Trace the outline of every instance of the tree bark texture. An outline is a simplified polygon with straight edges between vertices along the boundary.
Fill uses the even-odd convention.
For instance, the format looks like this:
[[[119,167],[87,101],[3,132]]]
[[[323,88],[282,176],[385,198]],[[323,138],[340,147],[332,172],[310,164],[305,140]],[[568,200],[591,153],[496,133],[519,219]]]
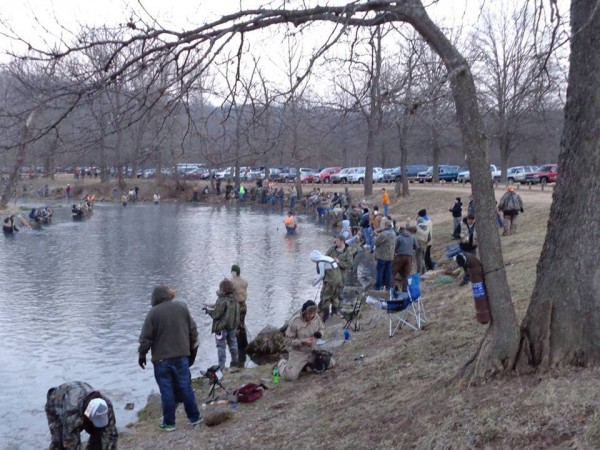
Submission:
[[[569,365],[586,366],[600,363],[600,265],[597,260],[600,241],[600,179],[598,172],[600,165],[600,38],[600,13],[597,2],[571,1],[571,55],[564,123],[559,160],[559,175],[554,192],[547,233],[537,269],[537,277],[531,301],[522,325],[522,342],[518,365],[529,363],[543,367]]]

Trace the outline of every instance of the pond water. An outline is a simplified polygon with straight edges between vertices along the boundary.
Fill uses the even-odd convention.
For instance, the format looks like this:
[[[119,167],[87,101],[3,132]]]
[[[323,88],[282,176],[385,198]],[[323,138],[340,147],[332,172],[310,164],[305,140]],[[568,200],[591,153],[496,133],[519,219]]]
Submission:
[[[54,223],[39,230],[29,230],[0,239],[0,335],[3,344],[0,354],[0,447],[12,449],[44,448],[50,443],[44,408],[46,392],[49,388],[71,380],[86,381],[109,397],[114,404],[119,430],[136,419],[136,412],[144,406],[149,393],[158,391],[150,364],[144,372],[137,365],[138,338],[144,318],[149,309],[152,289],[156,284],[168,284],[177,291],[177,299],[186,301],[197,323],[201,342],[196,364],[192,369],[193,378],[217,361],[214,339],[210,332],[211,319],[201,310],[204,303],[215,303],[217,286],[235,262],[241,266],[243,276],[249,280],[247,327],[252,336],[268,324],[279,326],[308,299],[314,299],[318,289],[310,285],[316,269],[307,256],[313,248],[324,251],[330,243],[323,225],[316,224],[312,219],[299,217],[299,234],[289,237],[285,235],[282,212],[242,207],[163,204],[159,205],[97,205],[91,217],[81,222],[72,222],[68,208],[55,207]],[[123,408],[129,401],[136,405],[132,412]]]

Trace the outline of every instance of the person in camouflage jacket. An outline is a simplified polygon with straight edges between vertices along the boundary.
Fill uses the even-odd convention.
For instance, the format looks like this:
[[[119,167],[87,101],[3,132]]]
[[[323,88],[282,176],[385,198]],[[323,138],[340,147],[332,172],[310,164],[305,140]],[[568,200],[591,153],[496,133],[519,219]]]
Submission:
[[[117,450],[118,435],[112,402],[86,382],[74,381],[49,389],[45,409],[51,436],[51,443],[48,450],[81,449],[80,433],[84,430],[91,434],[86,449],[91,450]],[[104,412],[105,416],[102,421],[107,424],[103,427],[96,427],[87,414],[89,403],[94,399],[102,399],[106,404],[108,410]]]
[[[220,284],[217,293],[217,300],[213,309],[206,309],[206,313],[213,319],[212,330],[215,336],[218,353],[218,362],[220,367],[224,370],[226,361],[226,347],[229,347],[232,366],[238,365],[239,357],[236,334],[240,321],[240,307],[235,298],[235,289],[233,283],[228,279],[223,279]]]

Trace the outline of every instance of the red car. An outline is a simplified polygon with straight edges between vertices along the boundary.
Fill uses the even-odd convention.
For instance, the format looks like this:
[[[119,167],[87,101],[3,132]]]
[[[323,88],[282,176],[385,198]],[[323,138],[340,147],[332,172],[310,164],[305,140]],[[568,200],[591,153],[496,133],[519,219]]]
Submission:
[[[319,174],[315,172],[316,173],[309,173],[302,174],[300,179],[301,183],[313,183],[318,182],[319,178]]]
[[[337,172],[341,171],[342,167],[330,167],[324,169],[319,172],[317,181],[315,182],[329,183],[331,182],[330,178],[332,174],[339,173]]]
[[[525,179],[525,183],[529,184],[546,183],[552,183],[556,182],[556,178],[558,173],[558,168],[557,164],[547,164],[540,167],[537,171],[526,174]]]

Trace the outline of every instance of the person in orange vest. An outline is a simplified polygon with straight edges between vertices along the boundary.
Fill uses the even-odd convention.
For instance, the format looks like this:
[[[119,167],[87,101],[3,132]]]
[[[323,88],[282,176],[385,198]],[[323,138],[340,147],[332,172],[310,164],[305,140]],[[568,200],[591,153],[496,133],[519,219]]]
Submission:
[[[297,225],[295,219],[295,217],[293,211],[289,211],[288,213],[288,217],[283,221],[288,235],[292,235],[296,233]]]
[[[383,215],[386,216],[388,215],[388,210],[390,203],[390,199],[388,194],[385,188],[382,188],[382,203],[384,210]]]

